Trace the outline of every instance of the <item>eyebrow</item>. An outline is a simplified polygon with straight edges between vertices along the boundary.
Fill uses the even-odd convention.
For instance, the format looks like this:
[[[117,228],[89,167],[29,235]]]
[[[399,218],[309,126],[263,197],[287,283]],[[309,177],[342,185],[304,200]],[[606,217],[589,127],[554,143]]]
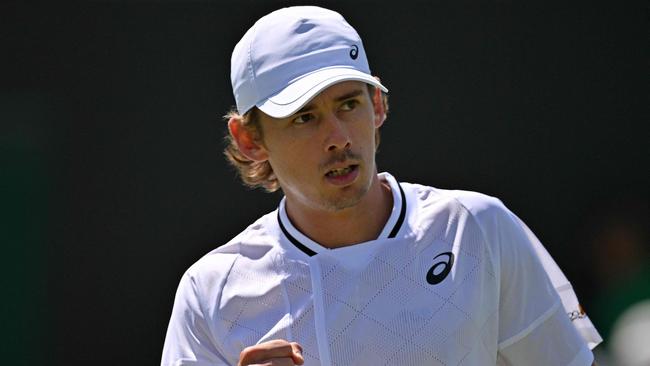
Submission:
[[[359,96],[359,95],[363,94],[363,90],[361,89],[357,89],[350,92],[335,98],[335,101],[338,102],[344,101],[344,100]],[[309,103],[293,114],[295,115],[306,112],[314,108],[314,104],[313,103]]]

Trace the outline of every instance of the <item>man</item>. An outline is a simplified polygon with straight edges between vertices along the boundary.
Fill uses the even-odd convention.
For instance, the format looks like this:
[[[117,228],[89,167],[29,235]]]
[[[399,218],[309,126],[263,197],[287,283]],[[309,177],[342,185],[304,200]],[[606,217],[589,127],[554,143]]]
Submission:
[[[238,109],[229,114],[230,145],[225,152],[248,186],[283,190],[284,196],[277,210],[260,218],[231,241],[203,257],[186,272],[179,285],[163,351],[162,365],[559,365],[590,366],[594,358],[589,350],[601,341],[560,270],[527,227],[498,200],[478,193],[442,190],[414,184],[400,183],[388,173],[378,174],[374,156],[379,140],[378,130],[387,116],[386,87],[371,75],[363,45],[356,31],[337,13],[317,7],[284,8],[259,19],[233,50],[231,78]]]

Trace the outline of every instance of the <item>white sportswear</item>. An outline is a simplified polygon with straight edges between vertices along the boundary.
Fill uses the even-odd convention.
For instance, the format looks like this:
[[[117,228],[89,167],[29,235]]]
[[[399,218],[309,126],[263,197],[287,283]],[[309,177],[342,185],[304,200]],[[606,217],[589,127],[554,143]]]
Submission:
[[[163,351],[162,365],[236,365],[242,348],[275,339],[295,341],[302,345],[306,365],[410,365],[589,366],[594,359],[591,351],[602,339],[578,303],[570,284],[532,232],[496,198],[473,192],[444,190],[414,184],[398,183],[390,174],[382,173],[379,177],[389,184],[393,193],[394,207],[384,229],[376,240],[332,250],[322,247],[298,231],[286,216],[284,198],[277,210],[262,217],[229,242],[206,255],[189,268],[180,281]]]

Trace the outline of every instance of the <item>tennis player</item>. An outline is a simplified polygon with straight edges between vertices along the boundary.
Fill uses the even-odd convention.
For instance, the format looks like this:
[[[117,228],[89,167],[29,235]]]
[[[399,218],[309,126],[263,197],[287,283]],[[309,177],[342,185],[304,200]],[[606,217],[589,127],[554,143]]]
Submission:
[[[302,6],[279,9],[258,20],[245,34],[232,52],[231,81],[237,107],[228,114],[229,144],[225,153],[246,185],[273,191],[281,189],[284,195],[276,210],[259,218],[236,237],[204,256],[189,268],[180,281],[164,345],[162,365],[323,365],[360,366],[365,365],[592,366],[592,350],[601,340],[560,269],[526,225],[496,198],[474,192],[440,189],[424,185],[402,182],[387,172],[379,173],[375,161],[380,129],[387,117],[387,87],[371,74],[365,49],[357,32],[338,13],[318,7]]]

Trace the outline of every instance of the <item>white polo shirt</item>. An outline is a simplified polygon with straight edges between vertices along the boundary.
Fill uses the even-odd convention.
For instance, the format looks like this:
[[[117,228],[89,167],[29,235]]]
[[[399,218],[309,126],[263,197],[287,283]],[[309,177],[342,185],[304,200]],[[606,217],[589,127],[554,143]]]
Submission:
[[[284,198],[277,210],[262,217],[229,242],[206,255],[189,268],[181,280],[176,296],[163,350],[162,365],[236,365],[240,353],[245,347],[275,339],[295,341],[302,345],[306,365],[464,365],[589,366],[593,360],[591,349],[603,341],[581,308],[569,283],[543,247],[528,228],[497,199],[474,192],[443,190],[414,184],[398,183],[390,174],[382,173],[379,178],[390,184],[395,207],[377,240],[331,250],[323,247],[298,231],[286,216]]]

